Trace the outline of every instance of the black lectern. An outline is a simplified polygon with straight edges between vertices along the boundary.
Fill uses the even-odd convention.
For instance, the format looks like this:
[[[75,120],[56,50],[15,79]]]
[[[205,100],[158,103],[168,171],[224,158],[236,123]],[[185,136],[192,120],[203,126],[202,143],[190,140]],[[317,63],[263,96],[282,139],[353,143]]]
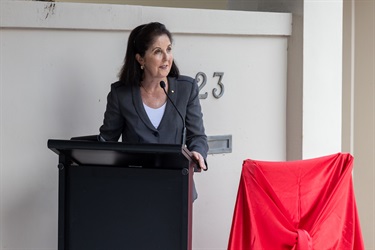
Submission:
[[[120,249],[139,250],[161,249],[162,250],[191,249],[192,219],[192,191],[194,167],[190,153],[186,148],[179,145],[147,144],[129,144],[117,142],[76,141],[72,140],[48,140],[48,147],[59,155],[58,169],[59,173],[58,249],[81,250],[116,250]]]

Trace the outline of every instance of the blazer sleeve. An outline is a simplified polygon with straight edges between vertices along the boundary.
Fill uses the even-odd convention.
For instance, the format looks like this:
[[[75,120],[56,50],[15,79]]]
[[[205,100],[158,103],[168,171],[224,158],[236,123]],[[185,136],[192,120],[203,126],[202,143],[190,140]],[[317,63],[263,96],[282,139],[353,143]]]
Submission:
[[[193,81],[190,96],[187,107],[185,120],[187,132],[186,139],[186,143],[187,147],[190,151],[194,151],[198,152],[206,159],[208,151],[207,137],[205,133],[205,130],[203,122],[203,116],[200,103],[199,96],[199,91],[198,86],[194,80]]]
[[[118,141],[121,135],[123,129],[124,123],[124,118],[121,113],[120,104],[118,96],[117,89],[120,84],[118,82],[111,85],[111,90],[107,97],[107,103],[106,110],[104,116],[103,124],[100,128],[100,137],[107,141]]]

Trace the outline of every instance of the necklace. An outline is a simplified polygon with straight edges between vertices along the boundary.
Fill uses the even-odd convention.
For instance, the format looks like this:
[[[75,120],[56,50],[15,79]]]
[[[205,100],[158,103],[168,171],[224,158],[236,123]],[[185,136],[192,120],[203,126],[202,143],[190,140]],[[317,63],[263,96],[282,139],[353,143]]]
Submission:
[[[152,96],[156,94],[155,93],[159,92],[157,91],[158,89],[156,91],[152,92],[148,91],[143,85],[141,82],[140,85],[144,90],[147,94]]]
[[[140,83],[140,87],[145,91],[142,91],[141,96],[143,103],[147,105],[149,107],[156,109],[156,108],[160,108],[166,101],[167,97],[163,91],[162,92],[162,88],[154,88],[154,91],[148,91],[142,83]]]
[[[141,87],[144,89],[147,94],[152,95],[152,93],[151,93],[144,87],[142,83],[141,82]]]

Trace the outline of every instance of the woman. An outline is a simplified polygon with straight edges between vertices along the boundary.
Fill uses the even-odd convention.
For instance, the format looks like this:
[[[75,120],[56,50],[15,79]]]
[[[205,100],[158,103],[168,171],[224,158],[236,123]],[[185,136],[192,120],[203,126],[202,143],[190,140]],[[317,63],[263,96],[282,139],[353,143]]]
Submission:
[[[129,37],[124,63],[119,75],[119,81],[112,84],[110,93],[108,94],[107,103],[103,124],[100,128],[100,139],[107,141],[117,141],[121,135],[124,142],[135,143],[149,143],[182,144],[183,138],[184,122],[186,127],[186,146],[192,153],[193,159],[197,161],[201,169],[208,170],[205,161],[207,155],[208,147],[203,122],[201,109],[198,96],[198,86],[192,78],[180,75],[179,70],[174,61],[172,50],[172,35],[162,23],[153,22],[136,27],[131,33]],[[165,85],[164,89],[159,85],[162,81]],[[168,93],[172,103],[168,98],[164,90]]]

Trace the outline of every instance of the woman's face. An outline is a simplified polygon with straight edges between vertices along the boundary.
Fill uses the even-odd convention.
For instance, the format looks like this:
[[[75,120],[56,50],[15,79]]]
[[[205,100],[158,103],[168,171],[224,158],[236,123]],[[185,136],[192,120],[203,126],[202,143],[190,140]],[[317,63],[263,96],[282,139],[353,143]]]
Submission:
[[[168,75],[172,66],[173,60],[172,45],[170,40],[167,35],[161,35],[155,39],[154,43],[146,50],[144,57],[141,57],[138,53],[136,56],[137,61],[144,67],[144,80],[151,79],[165,79]]]

